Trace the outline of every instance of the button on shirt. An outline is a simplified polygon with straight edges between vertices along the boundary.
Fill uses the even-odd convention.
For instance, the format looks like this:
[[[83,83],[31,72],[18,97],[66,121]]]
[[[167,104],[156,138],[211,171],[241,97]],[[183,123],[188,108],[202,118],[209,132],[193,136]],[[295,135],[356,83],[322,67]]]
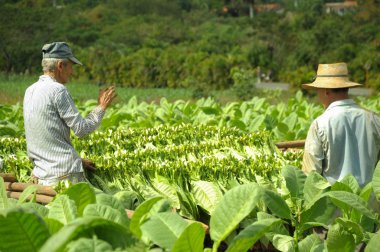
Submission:
[[[380,158],[380,117],[373,112],[364,109],[360,107],[351,99],[347,99],[331,103],[324,113],[320,116],[312,123],[307,136],[303,160],[303,169],[307,174],[314,170],[323,175],[331,184],[344,178],[346,175],[351,173],[357,180],[360,185],[363,186],[372,180],[373,173],[377,163]]]
[[[72,173],[83,172],[82,163],[81,159],[75,150],[70,139],[70,128],[79,137],[83,137],[94,131],[100,124],[105,112],[100,107],[96,107],[86,118],[82,117],[74,104],[73,100],[65,86],[57,82],[49,76],[44,75],[39,78],[39,81],[27,88],[24,98],[24,122],[27,145],[28,155],[34,164],[33,175],[44,180],[53,180],[59,177]]]

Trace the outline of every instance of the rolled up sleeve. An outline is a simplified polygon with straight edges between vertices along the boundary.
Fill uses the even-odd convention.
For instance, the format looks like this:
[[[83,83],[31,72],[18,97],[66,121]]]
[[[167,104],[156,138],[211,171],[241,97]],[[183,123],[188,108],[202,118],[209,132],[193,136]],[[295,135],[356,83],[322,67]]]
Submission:
[[[314,121],[310,127],[308,133],[305,145],[303,160],[302,169],[306,174],[312,173],[310,172],[315,171],[321,174],[322,174],[323,170],[322,166],[324,158],[324,154],[323,149],[322,142],[318,134],[318,126],[316,122]]]

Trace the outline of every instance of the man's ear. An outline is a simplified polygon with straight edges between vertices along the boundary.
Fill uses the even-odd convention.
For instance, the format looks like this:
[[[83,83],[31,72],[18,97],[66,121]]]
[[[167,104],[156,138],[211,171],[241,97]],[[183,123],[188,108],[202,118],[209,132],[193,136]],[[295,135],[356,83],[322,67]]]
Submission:
[[[61,70],[64,66],[65,64],[65,62],[61,60],[59,60],[57,64],[57,69]]]
[[[324,94],[325,96],[329,96],[331,94],[331,90],[327,88],[324,89]]]

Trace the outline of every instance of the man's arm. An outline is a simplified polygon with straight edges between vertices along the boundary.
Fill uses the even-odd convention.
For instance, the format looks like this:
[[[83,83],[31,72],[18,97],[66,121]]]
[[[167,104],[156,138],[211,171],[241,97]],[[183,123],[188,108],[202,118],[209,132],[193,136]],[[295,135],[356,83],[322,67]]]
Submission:
[[[62,89],[56,96],[56,105],[60,116],[71,129],[72,129],[76,136],[83,137],[89,134],[98,128],[104,115],[105,111],[99,106],[98,106],[92,111],[90,113],[85,119],[80,114],[74,103],[72,98],[66,89]]]
[[[303,159],[302,170],[307,174],[312,173],[310,172],[315,171],[321,174],[322,174],[323,170],[322,166],[322,162],[325,157],[324,158],[322,143],[318,134],[318,127],[316,121],[314,121],[311,125],[308,132],[307,138],[305,144],[304,154]]]

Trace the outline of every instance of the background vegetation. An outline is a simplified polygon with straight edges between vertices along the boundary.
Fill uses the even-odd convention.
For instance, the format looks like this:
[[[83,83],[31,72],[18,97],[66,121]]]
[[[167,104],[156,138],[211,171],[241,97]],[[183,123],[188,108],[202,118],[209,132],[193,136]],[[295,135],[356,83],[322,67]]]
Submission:
[[[380,8],[377,0],[358,1],[358,7],[344,15],[325,12],[325,1],[319,0],[246,1],[240,0],[221,1],[213,0],[75,0],[2,0],[0,6],[0,71],[7,73],[39,73],[41,56],[40,51],[43,44],[54,41],[65,41],[69,42],[78,58],[86,65],[77,69],[77,76],[96,83],[110,83],[126,87],[154,87],[197,88],[201,90],[226,89],[238,84],[243,78],[233,78],[237,71],[249,76],[256,75],[259,66],[262,73],[271,72],[272,80],[292,83],[296,87],[312,79],[318,63],[345,61],[349,63],[350,74],[354,80],[376,89],[380,88],[380,33],[378,27],[380,23]],[[279,12],[253,12],[253,18],[249,16],[249,3],[260,4],[269,2],[281,4],[283,10]]]

